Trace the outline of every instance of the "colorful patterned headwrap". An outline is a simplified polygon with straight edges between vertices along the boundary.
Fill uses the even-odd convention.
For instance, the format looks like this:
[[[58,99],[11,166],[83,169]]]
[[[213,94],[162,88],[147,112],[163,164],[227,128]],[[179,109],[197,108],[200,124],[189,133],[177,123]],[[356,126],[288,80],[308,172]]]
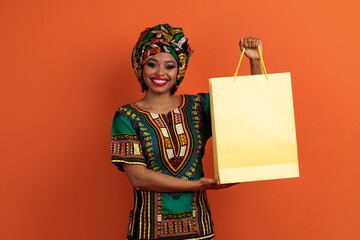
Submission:
[[[175,85],[176,89],[180,84],[184,77],[185,73],[190,57],[193,52],[188,43],[187,39],[184,34],[182,28],[178,28],[172,27],[167,24],[160,24],[152,28],[147,28],[141,33],[139,38],[133,50],[132,55],[132,65],[135,71],[135,73],[140,83],[143,84],[142,73],[143,65],[156,54],[160,52],[167,52],[172,54],[176,60],[178,65],[178,72],[177,79]]]

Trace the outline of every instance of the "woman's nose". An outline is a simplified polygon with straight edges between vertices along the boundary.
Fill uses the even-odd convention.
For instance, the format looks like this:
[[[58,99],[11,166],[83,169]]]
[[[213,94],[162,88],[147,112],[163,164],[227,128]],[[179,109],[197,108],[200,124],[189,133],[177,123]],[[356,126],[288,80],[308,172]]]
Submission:
[[[165,67],[160,65],[158,69],[158,74],[160,75],[164,75],[166,70]]]

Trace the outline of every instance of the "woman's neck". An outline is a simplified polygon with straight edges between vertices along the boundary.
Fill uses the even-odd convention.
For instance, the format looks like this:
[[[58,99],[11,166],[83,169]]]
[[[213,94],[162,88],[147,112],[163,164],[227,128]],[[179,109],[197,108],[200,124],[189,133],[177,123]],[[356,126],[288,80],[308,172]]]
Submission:
[[[179,97],[175,95],[165,94],[155,94],[148,92],[146,92],[145,97],[142,99],[136,102],[137,105],[143,109],[150,112],[162,114],[167,113],[172,110],[176,108],[180,105]]]

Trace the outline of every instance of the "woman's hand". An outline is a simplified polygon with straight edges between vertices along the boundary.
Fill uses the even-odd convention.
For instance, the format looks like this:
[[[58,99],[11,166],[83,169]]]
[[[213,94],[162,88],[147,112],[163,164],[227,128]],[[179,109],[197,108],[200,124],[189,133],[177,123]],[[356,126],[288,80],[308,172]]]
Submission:
[[[249,38],[243,38],[245,39],[240,38],[239,46],[241,51],[245,48],[245,55],[249,58],[250,62],[251,71],[251,75],[262,74],[260,59],[259,51],[258,50],[258,46],[260,47],[261,55],[263,50],[262,41],[259,39],[251,37],[247,37]]]
[[[262,54],[263,49],[262,42],[260,39],[249,37],[247,38],[240,38],[239,47],[240,45],[240,50],[242,51],[245,46],[245,55],[251,60],[260,60],[260,58],[258,50],[258,45],[260,48]]]
[[[212,189],[218,189],[227,188],[238,184],[239,183],[225,184],[219,184],[221,183],[217,180],[208,178],[202,178],[196,181],[199,183],[199,188],[202,189],[207,189],[205,190]]]

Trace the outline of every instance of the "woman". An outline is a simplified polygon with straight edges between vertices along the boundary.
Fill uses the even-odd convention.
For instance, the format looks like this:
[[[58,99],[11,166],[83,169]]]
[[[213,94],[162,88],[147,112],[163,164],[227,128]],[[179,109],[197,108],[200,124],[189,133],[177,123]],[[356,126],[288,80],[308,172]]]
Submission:
[[[134,206],[129,218],[128,239],[214,239],[213,226],[205,190],[225,188],[230,185],[221,185],[214,179],[204,178],[201,161],[203,156],[206,142],[211,136],[211,125],[209,99],[209,94],[185,95],[174,95],[184,77],[185,71],[192,51],[185,37],[181,28],[174,28],[167,24],[145,29],[141,34],[134,48],[132,56],[133,68],[145,94],[144,98],[136,102],[120,107],[114,118],[112,128],[112,161],[120,170],[125,172],[134,188]],[[257,47],[262,45],[260,40],[253,38],[240,39],[240,49],[246,48],[245,54],[250,60],[252,74],[261,74],[261,67]]]

